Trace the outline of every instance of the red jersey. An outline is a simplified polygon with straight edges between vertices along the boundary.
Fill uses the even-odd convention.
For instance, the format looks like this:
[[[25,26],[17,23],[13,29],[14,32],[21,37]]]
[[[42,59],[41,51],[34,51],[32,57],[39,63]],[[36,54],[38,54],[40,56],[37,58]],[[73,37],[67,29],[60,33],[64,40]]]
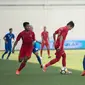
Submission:
[[[68,33],[68,27],[67,26],[59,28],[56,32],[55,30],[55,34],[59,34],[58,35],[56,42],[56,48],[61,47],[59,48],[63,48],[64,44],[64,42]],[[63,40],[61,44],[60,42],[60,36],[63,36]]]
[[[35,36],[34,32],[30,31],[24,31],[26,30],[22,31],[21,34],[20,32],[16,40],[16,41],[20,41],[18,40],[22,39],[22,45],[25,45],[30,46],[31,45],[32,47],[32,42],[35,41]]]
[[[47,30],[46,33],[44,30],[41,34],[41,35],[43,38],[42,42],[43,41],[48,41],[48,36],[49,38]]]

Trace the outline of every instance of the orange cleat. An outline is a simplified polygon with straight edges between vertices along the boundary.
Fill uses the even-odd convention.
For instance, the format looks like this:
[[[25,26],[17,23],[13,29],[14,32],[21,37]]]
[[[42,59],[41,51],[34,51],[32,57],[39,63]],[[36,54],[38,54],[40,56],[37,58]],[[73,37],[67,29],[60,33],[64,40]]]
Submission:
[[[46,72],[46,68],[47,69],[45,65],[43,68],[43,72]]]
[[[85,76],[85,71],[83,71],[81,75],[81,76]]]
[[[16,75],[19,75],[20,73],[20,71],[18,70],[16,70]]]

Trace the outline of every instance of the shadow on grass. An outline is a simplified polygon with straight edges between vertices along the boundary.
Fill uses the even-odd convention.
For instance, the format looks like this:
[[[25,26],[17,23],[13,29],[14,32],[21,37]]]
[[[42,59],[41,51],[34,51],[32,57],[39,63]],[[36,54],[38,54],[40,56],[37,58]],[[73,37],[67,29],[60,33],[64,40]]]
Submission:
[[[39,65],[40,64],[31,63],[27,63],[26,67],[24,68],[19,76],[16,76],[15,73],[16,70],[19,66],[18,62],[13,60],[14,61],[10,60],[0,60],[0,85],[85,85],[85,78],[80,76],[81,71],[71,69],[69,70],[72,70],[73,74],[71,75],[61,75],[59,72],[60,68],[58,67],[54,67],[52,66],[48,68],[46,73],[43,72]]]

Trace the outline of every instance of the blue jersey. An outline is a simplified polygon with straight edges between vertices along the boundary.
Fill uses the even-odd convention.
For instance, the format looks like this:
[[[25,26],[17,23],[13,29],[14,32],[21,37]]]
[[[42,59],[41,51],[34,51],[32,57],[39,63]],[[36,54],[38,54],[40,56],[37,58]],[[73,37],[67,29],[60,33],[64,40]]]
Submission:
[[[38,45],[37,44],[39,43],[35,42],[34,41],[33,48],[33,53],[34,53],[38,51]]]
[[[7,42],[7,43],[4,44],[7,45],[10,47],[12,47],[12,39],[16,38],[15,37],[14,34],[8,33],[5,35],[5,38]]]

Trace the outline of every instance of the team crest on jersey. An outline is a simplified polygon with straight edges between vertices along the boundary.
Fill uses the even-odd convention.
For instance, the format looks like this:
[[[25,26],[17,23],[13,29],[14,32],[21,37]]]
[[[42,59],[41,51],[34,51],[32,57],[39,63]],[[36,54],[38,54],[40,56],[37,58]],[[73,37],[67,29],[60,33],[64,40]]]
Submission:
[[[10,40],[11,38],[13,37],[9,35],[8,36]]]

